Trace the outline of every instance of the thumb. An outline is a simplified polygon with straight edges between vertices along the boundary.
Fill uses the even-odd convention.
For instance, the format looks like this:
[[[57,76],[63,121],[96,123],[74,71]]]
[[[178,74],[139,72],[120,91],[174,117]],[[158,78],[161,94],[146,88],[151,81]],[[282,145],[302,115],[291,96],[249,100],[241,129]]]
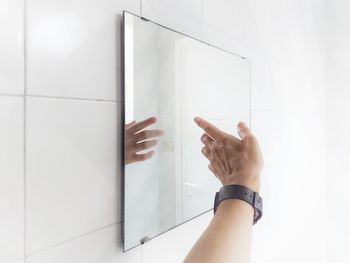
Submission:
[[[237,126],[238,130],[238,133],[240,137],[242,140],[248,136],[251,136],[252,135],[250,130],[244,122],[239,122]]]

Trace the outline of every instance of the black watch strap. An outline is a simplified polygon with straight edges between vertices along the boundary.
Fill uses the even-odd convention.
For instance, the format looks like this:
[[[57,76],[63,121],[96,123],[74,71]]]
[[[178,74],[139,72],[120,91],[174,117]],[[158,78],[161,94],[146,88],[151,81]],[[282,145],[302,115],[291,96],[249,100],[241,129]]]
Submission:
[[[241,185],[228,185],[221,187],[220,191],[216,193],[215,197],[214,208],[214,213],[215,213],[221,201],[228,199],[239,199],[247,202],[253,206],[254,210],[254,217],[253,224],[257,224],[255,223],[262,217],[263,203],[262,198],[260,197],[258,192],[255,192],[249,188]]]

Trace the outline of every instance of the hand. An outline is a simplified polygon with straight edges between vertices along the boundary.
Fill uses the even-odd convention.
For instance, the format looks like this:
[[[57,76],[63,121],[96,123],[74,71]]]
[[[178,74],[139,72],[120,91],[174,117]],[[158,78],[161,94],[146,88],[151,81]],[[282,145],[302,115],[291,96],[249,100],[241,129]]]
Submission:
[[[134,121],[130,123],[125,125],[125,164],[128,164],[136,162],[144,161],[150,159],[154,155],[154,151],[150,151],[142,154],[137,153],[139,152],[153,147],[157,144],[157,140],[146,140],[148,139],[155,138],[163,135],[163,130],[142,130],[158,121],[155,117],[152,117],[147,119],[140,122]]]
[[[201,118],[197,117],[194,120],[199,127],[203,129],[206,132],[201,136],[201,140],[204,145],[202,152],[205,157],[210,161],[209,168],[222,183],[224,185],[239,184],[250,188],[253,190],[258,192],[260,188],[260,176],[263,165],[263,158],[256,138],[251,133],[247,126],[242,121],[238,125],[238,132],[241,140],[220,130],[212,124]]]

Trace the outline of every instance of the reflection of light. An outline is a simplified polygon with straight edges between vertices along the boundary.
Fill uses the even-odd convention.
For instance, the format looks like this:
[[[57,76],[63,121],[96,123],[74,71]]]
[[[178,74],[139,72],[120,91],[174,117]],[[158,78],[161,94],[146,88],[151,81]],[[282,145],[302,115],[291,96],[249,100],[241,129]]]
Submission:
[[[125,38],[124,42],[125,52],[125,105],[125,123],[129,123],[134,120],[134,69],[133,42],[133,18],[129,16],[125,16]]]
[[[54,56],[66,56],[73,52],[76,49],[84,42],[88,35],[87,27],[77,12],[72,7],[64,5],[66,6],[59,6],[54,10],[45,10],[46,12],[34,19],[35,23],[30,27],[31,41],[32,47],[44,54],[51,57]]]

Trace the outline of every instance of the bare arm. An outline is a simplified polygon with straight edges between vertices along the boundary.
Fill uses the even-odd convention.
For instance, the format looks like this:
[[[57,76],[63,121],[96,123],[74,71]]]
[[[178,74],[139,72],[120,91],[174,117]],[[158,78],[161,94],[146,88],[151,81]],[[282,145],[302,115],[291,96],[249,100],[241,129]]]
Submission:
[[[253,217],[254,211],[250,204],[240,200],[234,199],[230,199],[221,202],[211,222],[206,230],[194,246],[186,258],[184,263],[245,263],[249,262],[250,254],[252,227]],[[221,131],[213,125],[206,121],[200,118],[195,118],[196,122],[205,132],[201,138],[204,145],[202,152],[204,156],[208,159],[210,163],[208,167],[214,174],[224,185],[237,184],[243,185],[250,188],[255,191],[259,191],[260,185],[260,175],[263,164],[261,153],[257,141],[250,131],[244,123],[239,123],[238,128],[240,136],[242,140]]]

